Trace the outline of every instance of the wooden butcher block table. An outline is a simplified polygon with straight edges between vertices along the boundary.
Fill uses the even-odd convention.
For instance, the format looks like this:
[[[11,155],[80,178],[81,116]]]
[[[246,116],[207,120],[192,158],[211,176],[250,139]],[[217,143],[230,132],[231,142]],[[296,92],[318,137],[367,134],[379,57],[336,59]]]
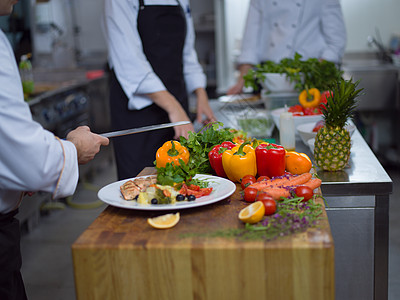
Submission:
[[[228,198],[212,204],[200,207],[180,210],[181,220],[174,228],[163,230],[153,229],[147,222],[147,218],[157,216],[168,212],[141,211],[108,206],[72,246],[76,292],[78,300],[132,299],[169,300],[213,299],[218,300],[255,299],[334,299],[334,245],[325,211],[319,227],[310,229],[306,232],[268,242],[259,240],[246,241],[237,239],[221,237],[206,237],[202,234],[224,229],[245,226],[238,219],[238,212],[248,204],[239,200],[241,188],[238,184],[236,191]],[[154,168],[146,168],[139,175],[154,174]]]

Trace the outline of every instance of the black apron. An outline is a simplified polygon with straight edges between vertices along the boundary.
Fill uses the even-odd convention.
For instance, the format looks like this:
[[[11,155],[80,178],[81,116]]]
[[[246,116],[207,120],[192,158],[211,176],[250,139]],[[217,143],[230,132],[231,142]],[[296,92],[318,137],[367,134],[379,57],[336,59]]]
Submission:
[[[24,285],[20,271],[22,259],[21,260],[20,245],[20,228],[19,221],[14,217],[18,211],[16,210],[6,214],[0,214],[0,300],[23,300],[27,299],[25,291]]]
[[[184,12],[181,6],[159,5],[151,5],[147,6],[140,0],[140,6],[137,21],[137,26],[145,54],[154,71],[169,91],[181,104],[188,114],[188,100],[183,73],[183,51],[186,34],[186,20]],[[119,180],[134,177],[145,167],[154,166],[155,154],[157,150],[165,142],[172,139],[175,131],[171,128],[167,129],[114,138],[113,143]],[[141,110],[128,110],[128,99],[121,87],[112,69],[110,87],[110,102],[111,122],[114,130],[119,130],[170,122],[167,113],[157,105],[153,104]]]

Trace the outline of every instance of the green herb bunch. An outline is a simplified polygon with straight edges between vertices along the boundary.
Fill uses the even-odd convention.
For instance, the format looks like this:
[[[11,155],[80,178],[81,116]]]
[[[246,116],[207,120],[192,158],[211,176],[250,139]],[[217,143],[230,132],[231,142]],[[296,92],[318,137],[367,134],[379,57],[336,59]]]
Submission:
[[[188,138],[181,137],[180,140],[181,145],[186,147],[189,150],[190,156],[189,162],[186,164],[181,158],[179,161],[180,165],[176,165],[173,163],[167,163],[165,167],[156,167],[157,171],[157,182],[162,185],[170,185],[172,186],[184,182],[192,182],[194,185],[193,177],[197,174],[209,174],[213,172],[209,161],[208,154],[214,146],[226,141],[232,141],[234,137],[234,132],[228,128],[223,128],[223,124],[220,122],[214,122],[216,123],[209,124],[202,128],[198,133],[190,132]],[[202,186],[203,183],[196,181],[196,184]],[[208,185],[204,185],[205,188]]]
[[[205,234],[207,237],[215,237],[236,238],[244,240],[261,240],[270,241],[293,234],[304,232],[310,228],[317,227],[322,213],[322,205],[315,202],[316,195],[307,202],[302,202],[303,197],[287,198],[283,198],[282,201],[277,202],[277,210],[275,214],[266,217],[260,222],[256,224],[252,224],[246,223],[244,227],[227,229]]]
[[[196,174],[196,170],[191,170],[187,164],[181,159],[179,159],[180,166],[173,163],[167,163],[165,167],[157,167],[157,182],[162,185],[168,185],[173,186],[180,183],[184,182],[188,182],[192,180],[192,179]]]
[[[234,137],[234,133],[228,128],[223,128],[223,124],[220,122],[215,122],[205,126],[197,133],[193,132],[189,132],[188,138],[180,137],[180,143],[184,146],[189,150],[190,156],[188,167],[191,171],[195,171],[195,174],[209,174],[213,172],[209,161],[208,154],[212,149],[216,145],[220,144],[225,141],[232,141]]]
[[[339,70],[333,62],[322,60],[322,61],[316,58],[310,58],[306,60],[302,60],[302,56],[296,52],[294,58],[284,58],[278,63],[271,61],[267,61],[257,65],[247,73],[244,77],[246,87],[252,87],[253,89],[257,89],[259,84],[265,80],[265,73],[274,73],[285,74],[290,82],[295,83],[295,90],[299,92],[305,89],[312,88],[316,88],[322,91],[327,90],[332,83],[337,81],[341,77],[343,72]]]

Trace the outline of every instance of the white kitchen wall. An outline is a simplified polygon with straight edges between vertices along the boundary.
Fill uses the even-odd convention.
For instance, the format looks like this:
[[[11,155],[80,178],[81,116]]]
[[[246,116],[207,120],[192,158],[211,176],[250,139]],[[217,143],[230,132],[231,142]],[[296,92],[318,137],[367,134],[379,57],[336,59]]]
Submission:
[[[106,44],[101,27],[101,20],[103,12],[103,0],[70,0],[73,4],[73,8],[75,15],[76,24],[79,30],[77,37],[78,48],[80,51],[82,56],[85,57],[89,56],[94,53],[105,53],[107,48]]]
[[[367,36],[370,35],[376,37],[376,28],[379,32],[384,46],[388,47],[392,34],[400,35],[400,0],[341,0],[341,3],[345,20],[348,37],[346,52],[376,51],[376,48],[369,47],[367,43]]]

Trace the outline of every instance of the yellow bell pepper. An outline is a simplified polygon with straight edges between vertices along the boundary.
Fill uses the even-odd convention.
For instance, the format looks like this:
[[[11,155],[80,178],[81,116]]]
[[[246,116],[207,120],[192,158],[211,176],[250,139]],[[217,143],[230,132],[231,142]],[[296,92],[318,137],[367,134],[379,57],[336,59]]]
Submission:
[[[163,144],[163,146],[158,149],[156,153],[156,168],[165,167],[167,163],[172,163],[177,166],[181,165],[179,160],[182,159],[186,165],[188,163],[190,155],[188,149],[180,144],[178,141],[168,141]]]
[[[310,88],[312,89],[306,89],[302,91],[299,95],[299,103],[305,108],[309,108],[316,107],[320,104],[321,96],[320,92],[319,90],[315,88]]]
[[[247,175],[251,175],[256,176],[257,172],[256,159],[255,152],[254,148],[250,144],[250,142],[244,142],[240,146],[236,146],[230,150],[226,150],[222,155],[222,162],[224,170],[227,176],[231,181],[236,182],[240,182],[241,178]]]

